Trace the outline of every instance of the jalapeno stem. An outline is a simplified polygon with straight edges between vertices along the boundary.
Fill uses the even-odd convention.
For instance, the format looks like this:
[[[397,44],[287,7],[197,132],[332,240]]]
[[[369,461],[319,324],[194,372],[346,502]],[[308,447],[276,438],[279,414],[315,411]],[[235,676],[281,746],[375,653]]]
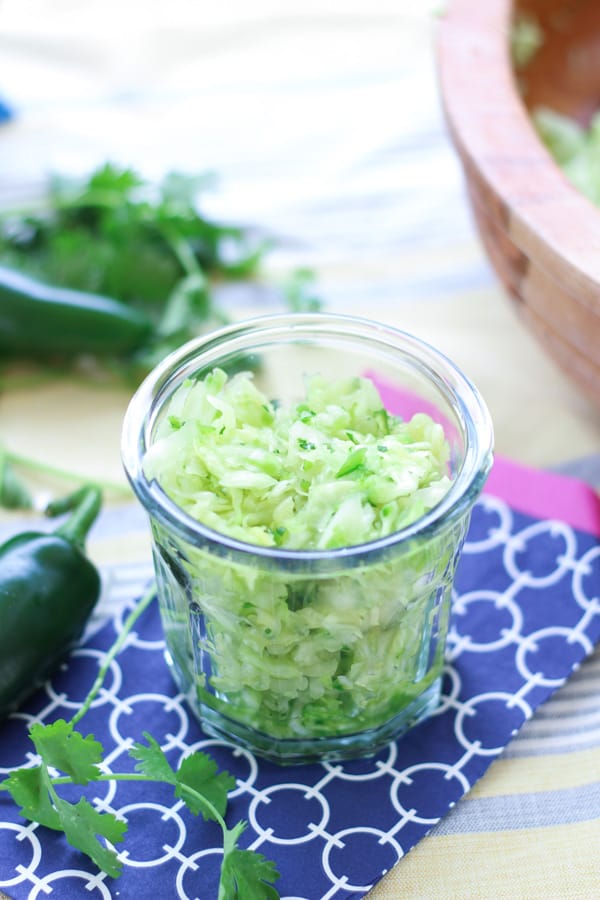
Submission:
[[[72,482],[78,482],[85,481],[87,476],[45,463],[39,460],[13,452],[0,445],[0,451],[14,466],[24,468],[40,474]],[[99,488],[124,496],[131,497],[131,491],[126,485],[111,481],[94,479],[94,483]]]
[[[76,546],[83,548],[89,530],[99,514],[101,503],[101,493],[98,487],[94,485],[87,485],[64,497],[53,501],[46,506],[46,514],[50,516],[60,515],[66,512],[73,511],[65,523],[55,530],[55,534],[63,538]]]

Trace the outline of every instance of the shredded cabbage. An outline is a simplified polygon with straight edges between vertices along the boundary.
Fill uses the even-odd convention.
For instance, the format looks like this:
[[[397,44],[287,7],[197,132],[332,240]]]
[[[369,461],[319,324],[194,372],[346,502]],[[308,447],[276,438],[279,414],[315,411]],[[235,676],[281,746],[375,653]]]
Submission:
[[[600,205],[600,115],[597,111],[585,125],[568,115],[544,106],[540,106],[532,111],[532,122],[541,140],[571,183],[595,205]],[[529,13],[518,13],[510,31],[512,61],[517,73],[522,73],[535,56],[544,42],[544,31],[537,18]]]
[[[582,126],[575,119],[547,108],[540,107],[533,112],[533,121],[540,137],[547,148],[572,184],[595,205],[600,205],[600,114],[596,113],[587,127]]]
[[[280,741],[313,741],[378,729],[413,706],[441,673],[454,567],[466,522],[451,523],[437,534],[414,539],[402,548],[352,566],[341,560],[337,569],[313,567],[301,573],[268,564],[249,554],[248,562],[176,539],[160,523],[153,521],[160,601],[167,642],[180,685],[196,699],[206,723],[226,716],[232,734],[245,738],[243,729]],[[442,427],[422,413],[405,422],[387,413],[372,382],[359,377],[331,382],[315,374],[307,380],[305,398],[290,407],[278,406],[259,391],[250,373],[229,377],[217,368],[201,381],[187,381],[175,394],[144,461],[145,470],[182,509],[213,529],[255,545],[304,549],[349,547],[389,534],[414,521],[438,503],[451,484],[446,470],[449,451]]]
[[[318,550],[359,544],[391,534],[416,520],[438,503],[451,484],[447,474],[448,446],[441,426],[421,412],[406,422],[387,413],[371,380],[357,377],[331,382],[316,374],[307,380],[305,399],[290,407],[277,406],[258,390],[250,373],[240,373],[230,378],[218,368],[202,381],[187,381],[173,397],[166,418],[144,460],[145,475],[158,481],[167,494],[185,512],[211,528],[251,544]]]

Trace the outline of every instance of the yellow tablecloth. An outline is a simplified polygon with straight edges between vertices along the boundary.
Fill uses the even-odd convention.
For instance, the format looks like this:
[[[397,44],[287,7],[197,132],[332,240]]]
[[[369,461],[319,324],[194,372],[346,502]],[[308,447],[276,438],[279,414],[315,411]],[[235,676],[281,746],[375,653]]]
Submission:
[[[433,4],[386,0],[333,2],[310,0],[232,0],[223,3],[153,2],[5,0],[0,13],[0,96],[15,108],[15,120],[0,130],[0,202],[4,207],[36,195],[48,170],[84,171],[107,158],[131,164],[150,176],[172,168],[220,173],[220,190],[209,198],[211,212],[237,221],[257,223],[282,239],[270,262],[274,274],[300,264],[314,267],[327,309],[364,315],[409,330],[438,346],[462,366],[483,392],[494,418],[498,452],[537,466],[553,466],[600,451],[600,415],[549,361],[520,322],[483,255],[467,209],[461,174],[440,115],[435,74]],[[599,896],[600,659],[597,655],[524,730],[453,814],[401,861],[372,892],[372,898],[590,898]],[[0,396],[0,436],[10,449],[91,478],[124,483],[119,456],[120,425],[130,391],[63,379],[33,381],[18,372]],[[143,528],[124,539],[93,539],[89,550],[98,564],[149,563],[148,535]],[[250,291],[226,298],[233,317],[279,309]],[[13,516],[4,513],[1,522],[9,526]]]

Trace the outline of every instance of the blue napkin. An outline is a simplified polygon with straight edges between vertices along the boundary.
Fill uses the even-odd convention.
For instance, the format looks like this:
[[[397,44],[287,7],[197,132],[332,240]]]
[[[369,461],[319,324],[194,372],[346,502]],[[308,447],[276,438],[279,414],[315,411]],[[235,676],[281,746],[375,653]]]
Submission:
[[[161,629],[156,603],[145,613],[122,653],[113,664],[106,685],[79,727],[103,741],[112,769],[132,768],[126,747],[149,729],[174,765],[191,749],[205,749],[238,780],[227,813],[231,824],[243,818],[249,823],[241,843],[275,861],[282,876],[276,886],[282,897],[336,900],[360,897],[409,851],[481,777],[521,726],[589,654],[600,637],[600,546],[598,536],[560,520],[552,521],[522,513],[497,496],[484,495],[476,505],[457,579],[442,705],[432,717],[369,760],[281,768],[206,736],[175,689],[165,663]],[[219,828],[190,815],[168,786],[121,782],[118,786],[101,783],[84,789],[97,808],[126,813],[130,826],[120,853],[125,867],[119,880],[110,879],[67,843],[61,834],[24,822],[9,797],[0,792],[0,888],[16,899],[50,895],[65,900],[84,897],[159,897],[216,899],[221,839]],[[26,731],[31,721],[70,718],[92,682],[103,650],[112,643],[128,610],[74,652],[67,667],[19,713],[0,726],[0,776],[27,760],[34,763]]]

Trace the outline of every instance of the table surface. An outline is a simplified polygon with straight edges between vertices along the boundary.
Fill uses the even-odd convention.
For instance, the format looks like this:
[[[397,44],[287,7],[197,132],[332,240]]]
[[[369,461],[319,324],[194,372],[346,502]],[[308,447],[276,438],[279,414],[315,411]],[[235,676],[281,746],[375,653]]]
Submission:
[[[467,206],[461,171],[446,133],[439,102],[435,68],[435,4],[405,0],[333,0],[244,0],[218,3],[156,2],[4,0],[0,25],[0,97],[15,109],[14,120],[0,129],[0,205],[9,206],[37,195],[49,171],[84,172],[107,158],[133,166],[152,177],[170,169],[218,172],[220,186],[206,199],[210,212],[234,221],[257,224],[280,239],[268,265],[276,276],[299,264],[314,267],[326,309],[371,317],[410,331],[433,343],[455,360],[481,389],[494,418],[497,452],[534,466],[559,467],[600,451],[600,414],[542,352],[518,317],[483,254]],[[590,821],[544,817],[544,791],[574,789],[597,783],[600,770],[600,729],[588,727],[586,746],[559,742],[538,754],[535,719],[461,804],[485,804],[487,798],[507,797],[502,819],[482,828],[440,827],[418,845],[372,892],[373,900],[402,897],[591,897],[600,893],[600,864],[597,852],[599,804]],[[10,449],[80,473],[82,477],[124,482],[119,455],[120,426],[130,392],[124,388],[92,388],[80,381],[56,377],[36,384],[16,379],[0,396],[1,435]],[[89,549],[99,564],[149,559],[146,534],[122,546],[108,540],[94,541]],[[233,317],[280,310],[279,302],[243,288],[224,298]],[[556,715],[569,715],[568,685]],[[600,722],[600,702],[582,712]],[[598,654],[589,665],[600,673]]]

